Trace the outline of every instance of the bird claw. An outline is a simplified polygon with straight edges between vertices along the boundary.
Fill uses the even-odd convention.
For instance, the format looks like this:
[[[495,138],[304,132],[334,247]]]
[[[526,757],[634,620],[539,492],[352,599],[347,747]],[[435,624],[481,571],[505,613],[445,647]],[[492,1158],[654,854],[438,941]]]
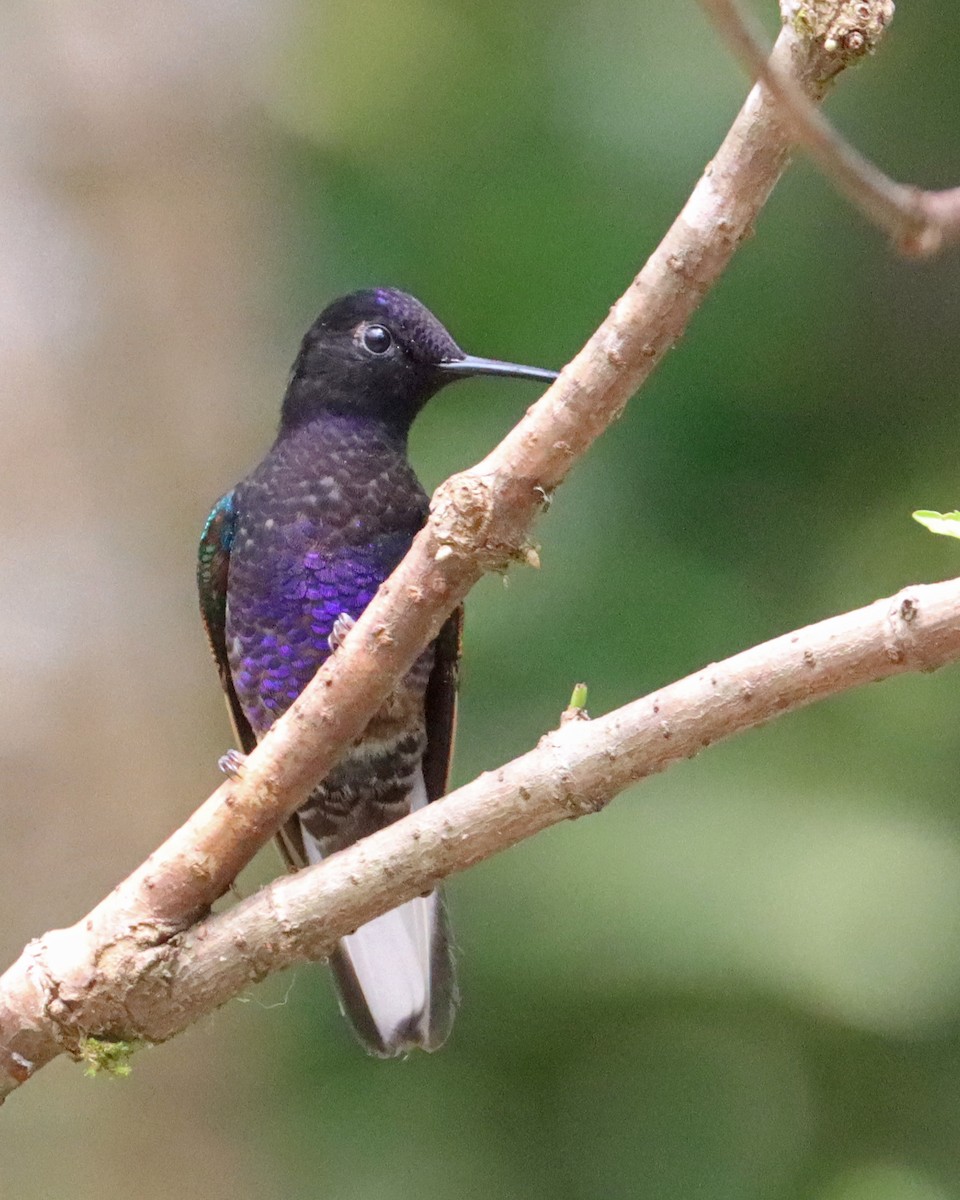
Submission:
[[[347,635],[356,623],[355,619],[346,612],[341,612],[335,621],[328,637],[328,645],[331,652],[335,652],[343,643]]]
[[[237,780],[242,776],[247,756],[237,750],[232,748],[218,759],[218,769],[231,780]]]

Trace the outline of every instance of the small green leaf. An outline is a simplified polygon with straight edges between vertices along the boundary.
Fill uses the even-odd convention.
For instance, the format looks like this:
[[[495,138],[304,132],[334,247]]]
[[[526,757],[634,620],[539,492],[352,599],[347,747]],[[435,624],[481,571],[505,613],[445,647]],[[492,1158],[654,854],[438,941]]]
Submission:
[[[960,511],[954,511],[947,513],[925,510],[918,510],[912,513],[913,518],[932,532],[936,534],[960,538]]]
[[[560,720],[561,726],[573,721],[589,720],[589,714],[586,710],[586,706],[588,694],[588,686],[584,683],[579,683],[574,686],[569,705],[562,714]]]

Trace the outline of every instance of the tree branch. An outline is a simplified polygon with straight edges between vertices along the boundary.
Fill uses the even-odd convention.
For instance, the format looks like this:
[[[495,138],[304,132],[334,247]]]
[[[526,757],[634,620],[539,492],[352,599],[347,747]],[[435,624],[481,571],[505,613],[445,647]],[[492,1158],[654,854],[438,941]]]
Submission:
[[[434,887],[439,881],[562,821],[597,812],[627,786],[695,755],[708,746],[826,697],[905,672],[931,671],[960,658],[960,578],[940,583],[908,587],[895,596],[766,642],[594,720],[568,720],[525,755],[319,864],[282,878],[222,914],[212,916],[163,945],[144,950],[122,977],[107,970],[77,994],[47,985],[42,1011],[58,1019],[66,1011],[68,1031],[79,1024],[119,1037],[161,1041],[177,1033],[272,972],[328,956],[338,939],[383,911]],[[20,986],[33,1004],[38,968],[46,980],[72,978],[77,931],[50,933],[33,946],[19,973],[9,972],[3,983],[4,1000],[18,1002],[11,990]],[[115,1027],[118,989],[123,1003],[122,1023]]]
[[[827,178],[872,222],[888,234],[902,253],[917,257],[930,256],[960,241],[960,187],[932,192],[894,181],[844,139],[788,73],[766,54],[759,26],[740,9],[735,0],[700,0],[719,31],[753,78],[761,80],[776,99],[782,116],[796,140],[802,144]],[[893,0],[875,0],[870,4],[842,5],[780,0],[785,19],[808,31],[809,35],[852,61],[874,51],[877,40],[893,16]]]
[[[152,1035],[182,1027],[198,1009],[171,984],[173,964],[192,942],[175,950],[170,940],[204,918],[241,869],[334,764],[342,746],[359,736],[380,703],[482,573],[532,556],[525,537],[541,503],[609,424],[683,331],[692,314],[747,234],[787,161],[788,141],[774,103],[763,89],[754,87],[725,140],[665,238],[598,330],[551,388],[487,459],[438,488],[428,524],[332,658],[248,758],[242,778],[221,786],[181,828],[77,925],[33,943],[0,981],[0,1099],[60,1052],[76,1053],[84,1034],[122,1037],[144,1027],[141,1016],[165,995],[180,1013],[151,1023]],[[336,936],[426,885],[411,872],[382,887],[371,879],[367,843],[333,862],[354,864],[348,892],[321,950]],[[785,26],[771,56],[778,70],[791,71],[808,94],[817,99],[844,64],[842,57]],[[269,941],[287,942],[285,905],[297,889],[271,891],[276,929]],[[466,842],[449,842],[441,873],[476,860],[477,851]],[[405,823],[387,836],[409,840],[412,859],[418,826]],[[520,818],[528,799],[517,791],[508,824]],[[222,927],[204,922],[193,935],[199,943]],[[256,976],[265,946],[245,952]],[[426,822],[439,821],[441,846],[447,799]],[[193,984],[205,994],[198,967]]]
[[[595,720],[571,720],[547,735],[527,754],[461,788],[437,803],[362,841],[327,862],[279,880],[223,914],[210,917],[159,952],[128,994],[127,1007],[138,1019],[138,1032],[154,1041],[170,1036],[272,972],[329,955],[339,938],[390,907],[423,893],[442,880],[562,821],[598,812],[627,786],[696,755],[710,745],[828,696],[906,672],[931,671],[960,658],[960,579],[906,588],[895,596],[780,637],[727,659]]]

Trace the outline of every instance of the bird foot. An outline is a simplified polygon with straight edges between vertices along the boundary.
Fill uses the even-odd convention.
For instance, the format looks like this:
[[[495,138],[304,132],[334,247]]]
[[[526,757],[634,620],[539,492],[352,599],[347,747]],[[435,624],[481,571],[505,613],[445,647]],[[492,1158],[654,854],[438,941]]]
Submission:
[[[335,652],[343,643],[347,635],[356,623],[355,619],[346,612],[342,612],[336,619],[328,638],[328,644],[331,652]]]
[[[232,748],[219,758],[218,767],[222,773],[232,780],[237,780],[242,776],[247,756],[237,750]]]

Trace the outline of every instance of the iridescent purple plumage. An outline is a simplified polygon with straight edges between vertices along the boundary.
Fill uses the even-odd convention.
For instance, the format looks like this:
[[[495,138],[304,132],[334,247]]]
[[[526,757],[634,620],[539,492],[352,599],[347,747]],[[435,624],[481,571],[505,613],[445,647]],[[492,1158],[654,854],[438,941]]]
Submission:
[[[342,612],[356,619],[400,560],[426,517],[427,500],[396,438],[359,418],[333,415],[301,426],[282,439],[234,493],[238,515],[231,557],[226,632],[230,668],[240,703],[254,732],[260,736],[296,697],[329,655],[331,629]],[[427,677],[418,669],[416,683],[421,704]]]

